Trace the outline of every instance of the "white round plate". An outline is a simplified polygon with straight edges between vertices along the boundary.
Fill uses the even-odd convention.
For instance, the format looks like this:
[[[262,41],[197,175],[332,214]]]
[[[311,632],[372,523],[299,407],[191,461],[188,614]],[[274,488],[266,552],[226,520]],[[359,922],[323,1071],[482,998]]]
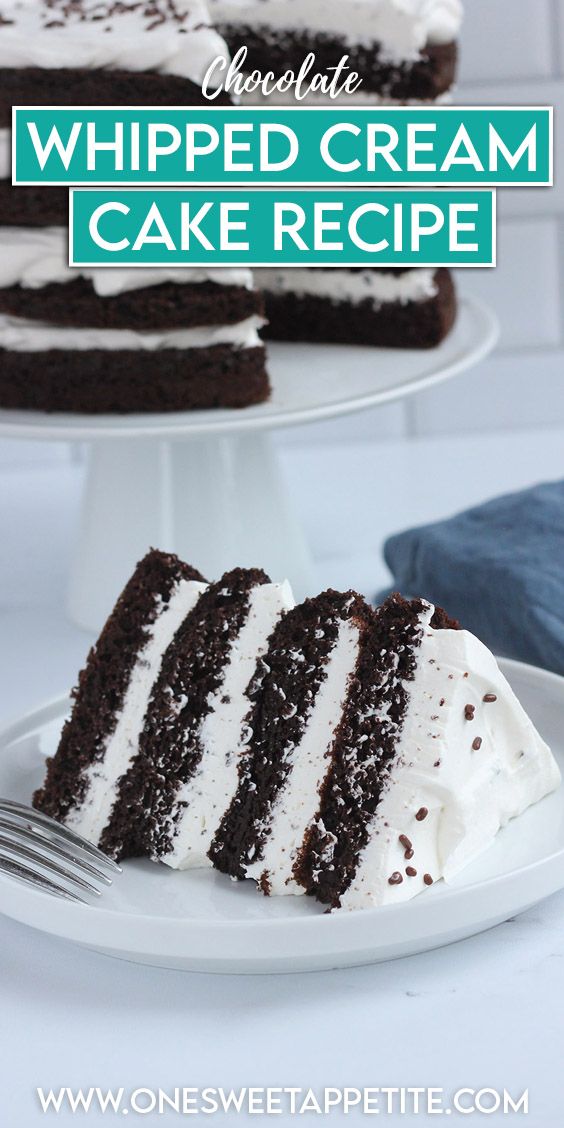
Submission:
[[[70,415],[0,410],[0,436],[41,439],[100,439],[198,437],[214,434],[230,434],[316,421],[391,402],[435,385],[479,363],[494,348],[498,335],[498,324],[494,314],[478,301],[467,297],[461,299],[455,328],[438,348],[430,350],[379,349],[348,346],[268,343],[268,366],[274,391],[269,402],[242,410],[226,409],[154,415],[98,416]]]
[[[111,890],[92,908],[60,901],[0,876],[0,911],[37,929],[121,958],[159,966],[206,972],[237,973],[264,973],[330,969],[387,960],[432,949],[488,929],[564,887],[564,787],[503,829],[493,846],[449,888],[440,882],[407,904],[372,910],[326,914],[306,897],[263,898],[251,882],[239,885],[212,871],[174,872],[148,862],[128,862]],[[0,736],[0,795],[28,802],[43,773],[45,756],[54,750],[68,703],[60,700],[21,720]],[[564,768],[564,679],[523,664],[505,661],[501,665],[520,698]]]

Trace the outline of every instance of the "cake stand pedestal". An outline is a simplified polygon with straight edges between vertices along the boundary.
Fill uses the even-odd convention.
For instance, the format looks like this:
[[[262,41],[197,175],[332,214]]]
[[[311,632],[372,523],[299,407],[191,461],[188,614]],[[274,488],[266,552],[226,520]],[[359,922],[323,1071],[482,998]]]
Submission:
[[[261,566],[275,579],[289,578],[298,599],[315,592],[314,571],[309,549],[283,482],[268,432],[274,428],[323,420],[390,403],[437,384],[479,363],[494,347],[498,332],[496,319],[480,302],[463,298],[456,326],[445,342],[436,350],[422,352],[323,345],[269,344],[269,366],[274,391],[269,403],[240,411],[222,410],[143,416],[76,416],[0,410],[0,437],[52,440],[85,441],[89,443],[89,461],[69,597],[69,612],[75,623],[97,632],[138,559],[152,546],[177,553],[212,580],[233,566]]]
[[[288,499],[268,436],[252,433],[248,435],[191,437],[189,441],[142,438],[126,444],[106,439],[92,444],[81,516],[81,524],[69,592],[69,611],[74,622],[96,630],[107,614],[134,563],[144,555],[150,545],[174,552],[195,565],[205,577],[217,578],[221,572],[235,566],[251,567],[259,565],[274,577],[292,576],[294,588],[303,598],[314,591],[313,567],[308,547]]]

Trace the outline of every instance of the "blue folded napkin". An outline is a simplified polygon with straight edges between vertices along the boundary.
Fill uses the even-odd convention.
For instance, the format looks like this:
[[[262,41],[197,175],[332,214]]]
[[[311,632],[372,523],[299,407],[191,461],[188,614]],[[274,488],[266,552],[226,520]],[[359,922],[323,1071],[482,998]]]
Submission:
[[[564,675],[564,482],[545,484],[493,500],[447,520],[401,533],[390,538],[384,548],[385,559],[394,576],[394,588],[412,596],[422,596],[443,607],[498,654],[522,660]]]

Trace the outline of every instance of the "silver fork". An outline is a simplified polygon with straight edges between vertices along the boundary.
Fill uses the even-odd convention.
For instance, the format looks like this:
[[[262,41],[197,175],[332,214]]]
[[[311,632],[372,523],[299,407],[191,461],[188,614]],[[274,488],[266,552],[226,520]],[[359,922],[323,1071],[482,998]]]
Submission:
[[[0,798],[0,872],[54,896],[82,904],[89,904],[92,898],[98,898],[104,889],[112,884],[113,877],[121,872],[121,867],[97,848],[66,827],[40,812],[11,800]]]

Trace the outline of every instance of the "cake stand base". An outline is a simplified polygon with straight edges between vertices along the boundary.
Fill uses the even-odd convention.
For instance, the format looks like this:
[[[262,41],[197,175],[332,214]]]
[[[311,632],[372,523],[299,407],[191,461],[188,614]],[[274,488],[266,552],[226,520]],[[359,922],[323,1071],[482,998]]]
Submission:
[[[77,546],[67,606],[72,619],[87,630],[98,630],[131,572],[134,564],[152,546],[176,553],[211,579],[218,578],[218,568],[262,566],[274,579],[289,577],[296,597],[302,599],[315,591],[313,563],[302,532],[289,502],[268,434],[250,434],[230,437],[210,435],[186,442],[144,439],[129,441],[126,446],[110,440],[90,444],[88,470]]]
[[[284,488],[268,436],[271,429],[335,418],[393,402],[442,383],[481,361],[494,347],[499,332],[495,316],[479,302],[467,297],[460,300],[456,325],[446,340],[435,350],[392,350],[328,345],[268,344],[268,364],[274,391],[269,402],[240,411],[224,410],[129,416],[83,416],[0,410],[0,437],[89,442],[90,461],[69,600],[69,611],[76,624],[98,631],[135,564],[151,546],[176,552],[213,581],[232,566],[261,566],[276,580],[289,579],[299,599],[315,590],[313,570],[307,546]]]

